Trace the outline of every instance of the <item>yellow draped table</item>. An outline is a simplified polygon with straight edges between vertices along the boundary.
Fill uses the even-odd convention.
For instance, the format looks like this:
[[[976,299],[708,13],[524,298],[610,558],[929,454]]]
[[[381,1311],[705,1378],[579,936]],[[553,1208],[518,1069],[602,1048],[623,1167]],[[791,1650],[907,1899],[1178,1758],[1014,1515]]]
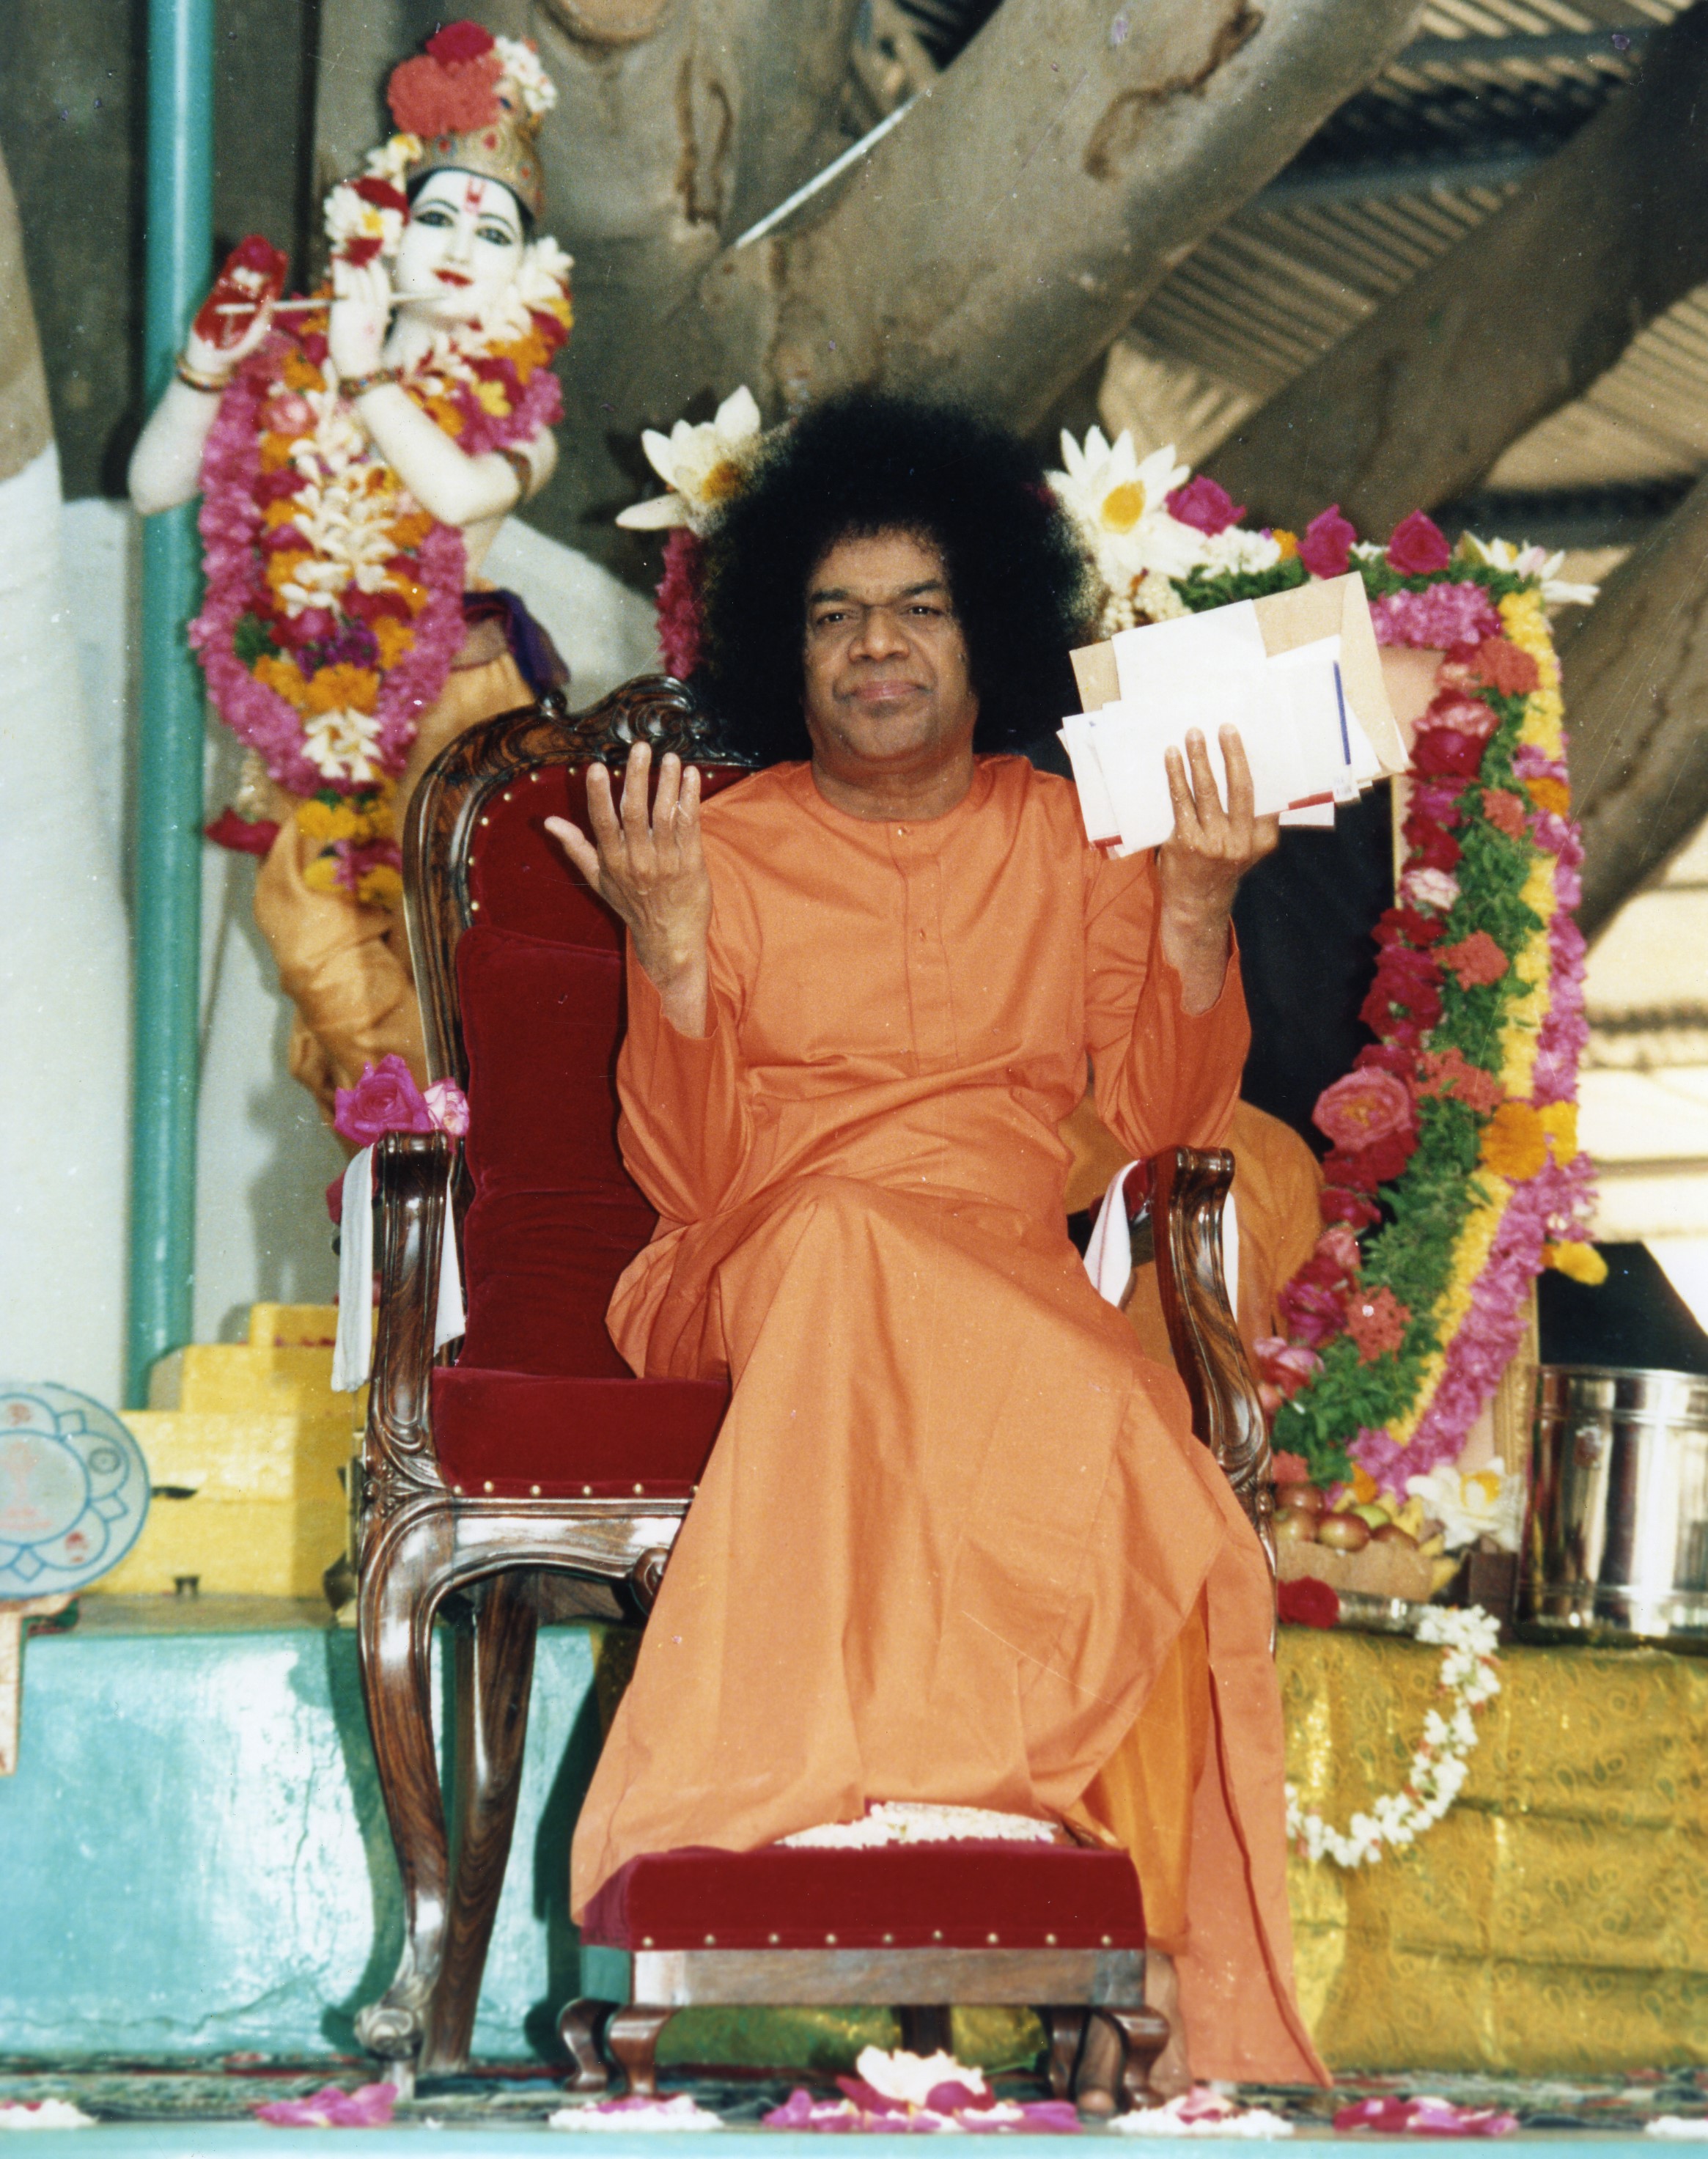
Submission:
[[[1501,1658],[1502,1691],[1478,1716],[1479,1742],[1455,1806],[1415,1845],[1353,1872],[1294,1857],[1289,1878],[1302,2007],[1331,2068],[1583,2073],[1708,2063],[1708,1660],[1649,1650],[1511,1649]],[[1279,1644],[1291,1776],[1303,1804],[1342,1830],[1382,1792],[1399,1789],[1437,1692],[1441,1650],[1383,1637],[1286,1628]]]

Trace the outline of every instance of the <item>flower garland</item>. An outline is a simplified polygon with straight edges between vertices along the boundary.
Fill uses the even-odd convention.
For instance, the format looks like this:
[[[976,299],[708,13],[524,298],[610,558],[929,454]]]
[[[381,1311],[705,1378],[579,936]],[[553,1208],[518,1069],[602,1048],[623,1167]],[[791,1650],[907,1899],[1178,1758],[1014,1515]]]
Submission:
[[[1439,1685],[1449,1699],[1447,1711],[1431,1708],[1426,1716],[1423,1737],[1412,1756],[1405,1782],[1398,1792],[1379,1795],[1369,1813],[1355,1812],[1345,1833],[1336,1830],[1317,1814],[1303,1810],[1293,1784],[1286,1785],[1287,1835],[1302,1856],[1315,1863],[1327,1857],[1344,1870],[1378,1863],[1387,1850],[1410,1844],[1444,1817],[1457,1796],[1467,1773],[1467,1759],[1479,1742],[1475,1715],[1502,1690],[1497,1660],[1498,1623],[1479,1606],[1467,1608],[1428,1608],[1419,1617],[1417,1639],[1443,1649]]]
[[[425,711],[441,695],[463,635],[463,536],[422,509],[374,447],[345,395],[328,350],[326,309],[300,313],[241,364],[224,394],[204,455],[201,520],[207,589],[203,609],[189,630],[217,711],[285,791],[303,798],[298,823],[323,849],[304,875],[315,889],[344,889],[361,901],[396,901],[401,887],[390,800]],[[527,245],[516,279],[485,319],[436,329],[428,347],[397,375],[404,393],[470,457],[524,444],[562,417],[562,394],[551,363],[572,328],[567,256],[546,236]],[[336,258],[358,265],[396,251],[409,214],[403,180],[424,149],[417,134],[401,131],[368,158],[364,176],[332,189],[325,223]],[[469,110],[496,104],[500,78],[531,115],[547,109],[554,94],[531,48],[463,23],[464,44],[406,65],[429,70],[443,105],[450,78]]]

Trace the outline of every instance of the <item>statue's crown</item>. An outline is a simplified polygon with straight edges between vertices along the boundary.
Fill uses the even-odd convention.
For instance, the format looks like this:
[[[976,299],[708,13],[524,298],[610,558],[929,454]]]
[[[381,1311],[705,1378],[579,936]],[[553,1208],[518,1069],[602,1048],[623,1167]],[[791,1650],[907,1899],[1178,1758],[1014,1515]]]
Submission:
[[[420,139],[422,152],[407,167],[408,181],[447,168],[470,172],[504,183],[536,219],[543,212],[545,190],[536,141],[543,116],[556,103],[556,91],[531,42],[497,38],[477,23],[463,20],[448,24],[428,40],[423,53],[401,63],[392,73],[387,89],[388,103],[398,128]]]

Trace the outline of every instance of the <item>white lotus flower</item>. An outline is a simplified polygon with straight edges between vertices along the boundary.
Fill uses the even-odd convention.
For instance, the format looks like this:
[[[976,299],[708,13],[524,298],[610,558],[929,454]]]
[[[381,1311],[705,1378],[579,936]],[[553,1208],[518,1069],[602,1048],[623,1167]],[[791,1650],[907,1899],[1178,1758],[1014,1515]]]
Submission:
[[[1508,571],[1522,577],[1538,577],[1545,605],[1592,604],[1598,595],[1600,586],[1561,581],[1557,575],[1565,562],[1564,550],[1550,554],[1539,546],[1518,546],[1498,538],[1485,541],[1468,531],[1462,535],[1462,547],[1472,558],[1487,567]]]
[[[1152,570],[1170,577],[1186,575],[1205,559],[1205,536],[1174,519],[1167,510],[1167,495],[1188,479],[1190,468],[1176,463],[1172,444],[1138,459],[1130,431],[1124,429],[1111,446],[1099,427],[1091,427],[1082,448],[1065,429],[1060,439],[1064,469],[1046,474],[1058,500],[1085,534],[1108,584],[1121,589]]]
[[[924,2058],[901,2050],[889,2053],[871,2045],[862,2051],[856,2062],[856,2075],[887,2099],[924,2108],[933,2089],[945,2084],[955,2084],[981,2095],[986,2089],[983,2071],[960,2064],[953,2054],[943,2051]]]
[[[668,437],[650,428],[643,432],[642,441],[647,458],[671,492],[629,506],[619,514],[615,522],[629,530],[657,530],[684,526],[702,534],[714,523],[724,504],[742,490],[761,437],[761,415],[751,392],[743,385],[723,401],[712,422],[695,426],[679,420]]]
[[[1524,1481],[1521,1476],[1507,1473],[1503,1462],[1497,1459],[1481,1469],[1462,1473],[1448,1465],[1407,1480],[1407,1493],[1422,1501],[1427,1514],[1441,1523],[1447,1551],[1462,1550],[1488,1535],[1502,1551],[1516,1553],[1519,1549],[1524,1508]]]

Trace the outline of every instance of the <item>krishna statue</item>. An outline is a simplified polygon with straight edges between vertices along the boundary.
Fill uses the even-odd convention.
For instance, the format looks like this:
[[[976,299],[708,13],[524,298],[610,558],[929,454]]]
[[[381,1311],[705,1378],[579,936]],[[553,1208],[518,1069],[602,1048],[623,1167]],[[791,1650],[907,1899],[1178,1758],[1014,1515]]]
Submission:
[[[294,1008],[288,1065],[331,1121],[335,1091],[391,1052],[427,1084],[421,1023],[402,917],[398,834],[407,800],[426,767],[455,735],[567,680],[562,660],[519,601],[480,579],[480,565],[505,516],[551,477],[562,400],[551,362],[572,327],[568,256],[535,228],[544,205],[536,134],[556,95],[532,47],[463,20],[443,28],[391,75],[387,99],[397,132],[326,200],[331,287],[309,300],[283,300],[285,259],[258,236],[235,250],[197,316],[172,384],[148,422],[129,468],[130,495],[145,515],[201,495],[206,599],[189,632],[218,714],[247,747],[242,787],[210,836],[261,857],[254,909]]]

